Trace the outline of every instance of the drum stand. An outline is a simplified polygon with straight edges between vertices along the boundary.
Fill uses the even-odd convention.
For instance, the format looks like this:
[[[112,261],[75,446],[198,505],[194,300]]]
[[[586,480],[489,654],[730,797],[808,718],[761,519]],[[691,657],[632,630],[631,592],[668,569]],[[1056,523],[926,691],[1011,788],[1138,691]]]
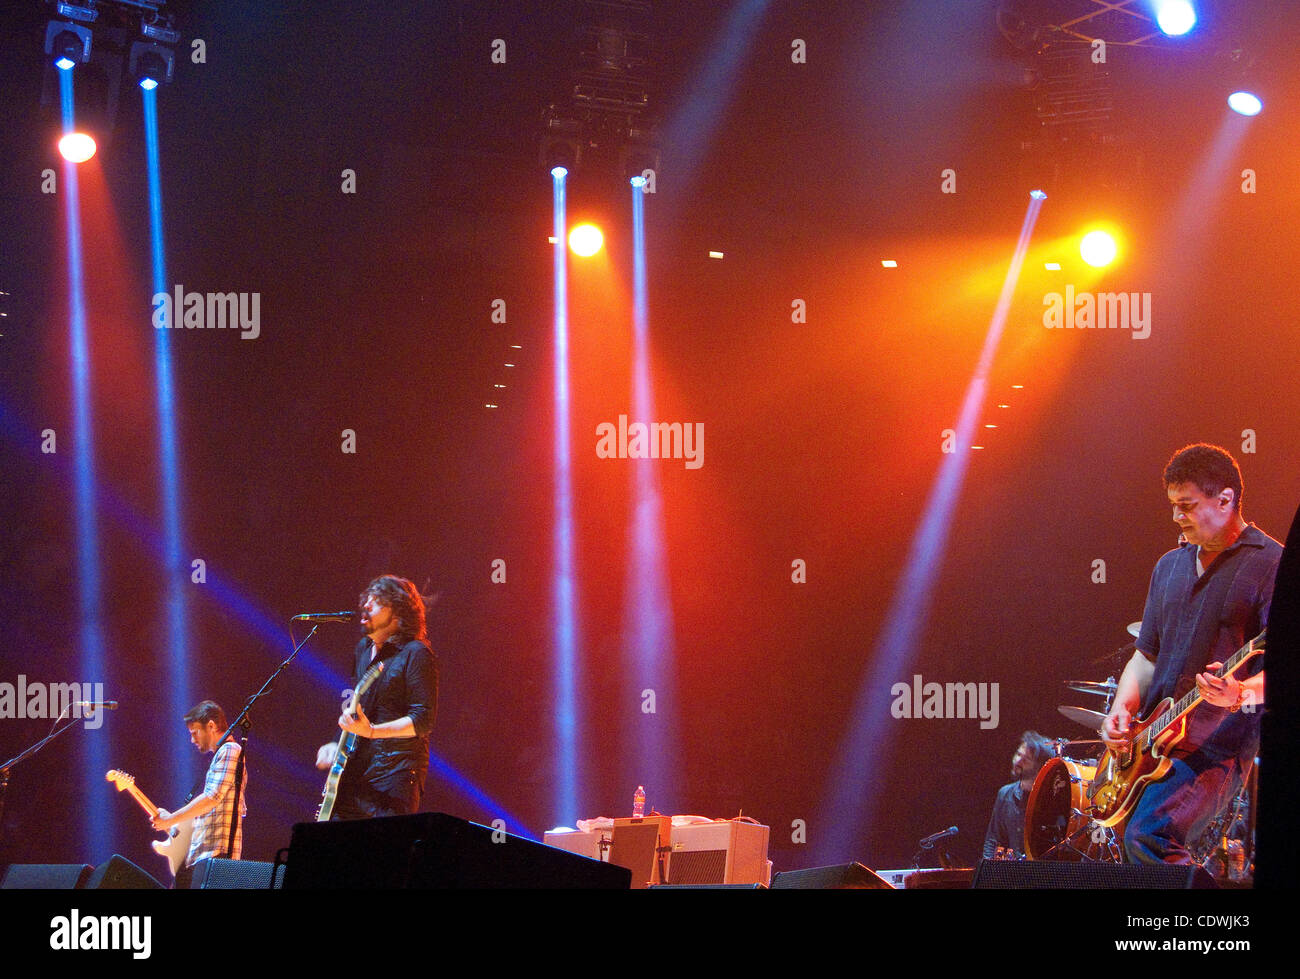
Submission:
[[[1078,859],[1083,862],[1123,862],[1123,857],[1119,839],[1113,828],[1098,825],[1092,822],[1090,813],[1075,808],[1072,815],[1088,820],[1082,827],[1045,851],[1038,859],[1051,860]],[[1084,846],[1083,850],[1079,846],[1080,841]]]

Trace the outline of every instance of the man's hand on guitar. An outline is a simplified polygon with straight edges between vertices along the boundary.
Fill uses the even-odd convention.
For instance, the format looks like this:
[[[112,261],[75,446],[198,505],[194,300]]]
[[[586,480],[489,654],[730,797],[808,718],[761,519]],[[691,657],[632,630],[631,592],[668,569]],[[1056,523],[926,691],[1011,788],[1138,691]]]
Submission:
[[[1219,677],[1213,672],[1222,669],[1222,663],[1216,662],[1207,665],[1206,672],[1198,674],[1195,678],[1199,693],[1207,703],[1223,708],[1233,707],[1241,698],[1241,683],[1231,676]]]
[[[355,704],[355,716],[346,712],[340,715],[338,723],[340,728],[344,730],[362,737],[369,738],[373,737],[374,726],[366,716],[360,705]]]
[[[328,770],[333,764],[338,750],[338,746],[337,742],[331,742],[321,746],[316,757],[316,766],[320,771]]]
[[[159,808],[156,814],[150,817],[150,823],[153,829],[163,832],[167,832],[177,823],[172,818],[172,814],[165,809]]]
[[[1129,740],[1129,732],[1131,720],[1131,714],[1127,709],[1121,706],[1116,706],[1105,718],[1100,729],[1100,736],[1108,748],[1117,748],[1126,744]]]

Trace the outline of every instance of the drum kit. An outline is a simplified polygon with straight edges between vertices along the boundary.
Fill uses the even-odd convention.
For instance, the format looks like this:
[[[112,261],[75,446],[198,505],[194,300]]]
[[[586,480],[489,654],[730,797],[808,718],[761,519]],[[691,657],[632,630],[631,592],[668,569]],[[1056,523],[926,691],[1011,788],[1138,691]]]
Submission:
[[[1054,742],[1057,753],[1041,767],[1027,799],[1024,836],[1025,854],[1031,860],[1122,862],[1124,858],[1121,840],[1124,824],[1106,828],[1093,821],[1087,793],[1095,775],[1097,760],[1104,748],[1098,733],[1111,708],[1119,684],[1113,674],[1103,681],[1066,680],[1066,689],[1104,698],[1102,711],[1063,705],[1057,709],[1063,716],[1090,729],[1097,736],[1086,740],[1061,738]],[[1250,813],[1254,770],[1245,787],[1212,821],[1201,838],[1188,846],[1193,859],[1219,880],[1243,881],[1251,876],[1247,853],[1253,849]],[[1113,656],[1120,672],[1136,646],[1131,644],[1094,662],[1101,663]],[[1139,636],[1140,621],[1126,627],[1133,638]]]

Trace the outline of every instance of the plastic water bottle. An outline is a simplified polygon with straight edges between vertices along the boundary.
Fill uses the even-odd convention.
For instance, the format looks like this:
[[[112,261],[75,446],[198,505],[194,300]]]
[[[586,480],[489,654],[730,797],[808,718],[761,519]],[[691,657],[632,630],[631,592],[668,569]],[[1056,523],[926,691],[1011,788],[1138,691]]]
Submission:
[[[640,819],[644,817],[645,801],[646,797],[644,787],[639,785],[634,795],[633,814],[633,819]]]

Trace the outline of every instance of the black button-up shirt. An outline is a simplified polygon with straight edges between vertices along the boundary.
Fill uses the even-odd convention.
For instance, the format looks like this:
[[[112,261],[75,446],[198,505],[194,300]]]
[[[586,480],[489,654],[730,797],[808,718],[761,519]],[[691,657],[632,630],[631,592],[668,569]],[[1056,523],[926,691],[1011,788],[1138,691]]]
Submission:
[[[1179,698],[1194,686],[1194,677],[1213,661],[1225,662],[1265,627],[1282,546],[1252,524],[1197,577],[1198,547],[1186,545],[1162,555],[1153,572],[1136,648],[1156,665],[1142,708],[1143,717],[1164,697]],[[1242,710],[1235,713],[1202,702],[1192,712],[1182,749],[1202,748],[1211,759],[1253,754],[1258,743],[1259,711]],[[1256,656],[1233,673],[1240,681],[1262,669],[1262,657]]]
[[[364,771],[365,780],[372,782],[396,772],[408,769],[415,770],[422,783],[428,769],[429,737],[436,717],[438,689],[438,663],[429,646],[422,641],[392,636],[383,644],[376,658],[384,661],[385,669],[361,698],[361,706],[372,724],[376,725],[410,716],[415,730],[414,737],[370,739],[358,736],[356,752],[348,765],[349,771],[355,766]],[[370,639],[362,639],[357,646],[354,682],[358,683],[372,664]]]

